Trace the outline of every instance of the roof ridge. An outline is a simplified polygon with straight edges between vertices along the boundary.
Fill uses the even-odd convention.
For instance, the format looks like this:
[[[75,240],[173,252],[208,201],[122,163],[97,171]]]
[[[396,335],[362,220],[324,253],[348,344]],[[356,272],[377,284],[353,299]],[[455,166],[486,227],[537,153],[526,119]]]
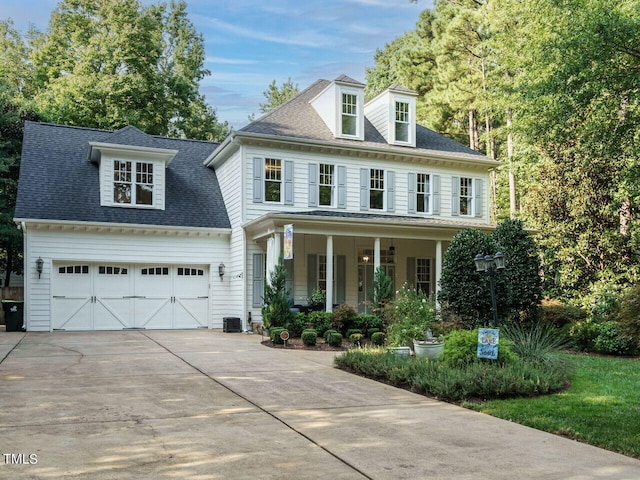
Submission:
[[[318,79],[306,88],[297,94],[278,106],[266,112],[261,116],[251,122],[238,130],[242,131],[252,125],[263,120],[281,109],[300,97],[301,96],[321,82],[331,82],[325,79]]]

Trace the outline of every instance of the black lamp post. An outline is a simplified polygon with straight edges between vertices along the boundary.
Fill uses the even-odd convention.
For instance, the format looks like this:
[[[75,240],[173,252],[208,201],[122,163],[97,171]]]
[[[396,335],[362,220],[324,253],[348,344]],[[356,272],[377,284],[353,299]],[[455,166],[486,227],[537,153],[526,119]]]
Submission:
[[[484,255],[480,253],[474,258],[477,272],[482,272],[489,276],[491,297],[492,301],[492,307],[493,323],[496,328],[499,326],[497,312],[497,307],[495,291],[494,278],[496,270],[501,270],[505,268],[505,260],[503,252],[498,252],[494,255]]]

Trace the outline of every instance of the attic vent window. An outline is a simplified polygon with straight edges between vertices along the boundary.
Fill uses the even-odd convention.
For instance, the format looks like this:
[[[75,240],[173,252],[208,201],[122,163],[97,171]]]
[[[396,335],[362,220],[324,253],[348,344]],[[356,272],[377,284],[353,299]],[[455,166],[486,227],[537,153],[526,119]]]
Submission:
[[[342,128],[341,130],[343,135],[349,135],[356,136],[357,120],[357,96],[353,94],[348,94],[342,93]]]
[[[398,142],[409,142],[409,104],[405,102],[401,102],[395,101],[395,140]]]

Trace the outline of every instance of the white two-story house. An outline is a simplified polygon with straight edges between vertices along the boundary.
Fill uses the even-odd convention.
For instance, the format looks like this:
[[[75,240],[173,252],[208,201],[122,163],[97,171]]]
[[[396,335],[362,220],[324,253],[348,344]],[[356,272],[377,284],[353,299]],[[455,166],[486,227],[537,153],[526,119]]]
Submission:
[[[327,311],[344,302],[364,311],[375,268],[383,267],[398,289],[405,282],[430,294],[437,294],[443,255],[452,237],[462,228],[492,229],[489,217],[489,173],[499,163],[415,123],[416,93],[395,85],[365,103],[364,85],[344,75],[333,81],[319,80],[284,104],[232,134],[221,144],[151,137],[130,126],[117,132],[38,124],[26,125],[16,219],[25,232],[26,325],[28,330],[222,327],[224,317],[239,317],[245,329],[261,321],[263,283],[287,246],[292,258],[284,260],[293,304],[305,305],[314,287],[326,290]],[[285,225],[294,234],[284,241]]]

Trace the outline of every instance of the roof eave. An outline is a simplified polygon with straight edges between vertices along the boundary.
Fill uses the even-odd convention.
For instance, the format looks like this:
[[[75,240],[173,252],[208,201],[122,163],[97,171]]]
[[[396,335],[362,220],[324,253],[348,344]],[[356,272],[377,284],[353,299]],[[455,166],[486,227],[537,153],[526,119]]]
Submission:
[[[376,147],[362,144],[352,145],[336,142],[304,138],[272,135],[249,132],[235,132],[231,141],[229,136],[204,163],[208,166],[216,166],[222,161],[216,161],[216,157],[222,156],[230,144],[238,145],[246,142],[257,141],[294,145],[301,145],[340,150],[346,150],[354,152],[370,152],[378,155],[395,156],[410,158],[438,159],[447,162],[460,162],[490,169],[499,167],[503,163],[480,155],[477,159],[455,154],[435,153],[412,149],[408,150],[406,147],[390,148]],[[225,158],[235,151],[226,152]]]

